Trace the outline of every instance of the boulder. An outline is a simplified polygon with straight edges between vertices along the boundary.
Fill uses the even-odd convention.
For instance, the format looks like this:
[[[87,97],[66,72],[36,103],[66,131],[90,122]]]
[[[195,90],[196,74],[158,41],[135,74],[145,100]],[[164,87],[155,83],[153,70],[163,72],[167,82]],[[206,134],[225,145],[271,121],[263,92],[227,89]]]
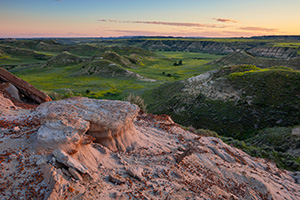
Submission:
[[[133,124],[133,118],[138,114],[139,110],[138,106],[128,103],[130,102],[91,99],[80,97],[76,97],[54,102],[48,102],[41,105],[36,110],[42,119],[42,125],[37,134],[37,146],[42,144],[43,148],[47,147],[52,148],[61,148],[65,150],[69,145],[69,148],[82,142],[85,133],[95,138],[95,142],[99,143],[109,148],[114,151],[126,151],[135,141],[132,137],[137,133]]]
[[[53,155],[54,155],[57,161],[65,165],[65,166],[73,168],[77,170],[82,173],[89,173],[89,171],[87,167],[81,163],[79,162],[75,159],[67,154],[67,153],[60,149],[56,149],[58,150],[53,151]]]
[[[12,97],[18,100],[20,100],[20,97],[18,89],[12,84],[10,83],[8,83],[6,88],[5,89]]]
[[[77,180],[82,181],[83,179],[79,172],[76,170],[72,168],[68,168],[68,172]]]

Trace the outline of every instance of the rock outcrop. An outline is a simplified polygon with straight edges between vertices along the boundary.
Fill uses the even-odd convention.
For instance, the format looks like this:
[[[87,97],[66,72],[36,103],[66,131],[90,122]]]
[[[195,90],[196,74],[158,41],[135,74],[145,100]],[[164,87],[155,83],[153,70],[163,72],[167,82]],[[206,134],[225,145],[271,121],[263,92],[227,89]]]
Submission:
[[[291,58],[297,57],[298,55],[296,50],[286,47],[256,47],[248,50],[248,52],[256,56],[274,58],[287,59],[287,60]]]
[[[241,65],[245,64],[250,65],[256,65],[256,66],[264,68],[269,67],[284,66],[299,70],[300,68],[300,57],[293,57],[292,55],[296,55],[297,55],[297,51],[296,54],[293,52],[291,56],[290,54],[285,54],[279,55],[281,51],[279,49],[277,55],[275,52],[274,55],[271,53],[264,55],[260,55],[260,51],[257,52],[251,49],[251,50],[247,51],[239,49],[234,52],[230,54],[218,59],[208,63],[205,65],[216,65],[220,66]],[[261,50],[264,52],[270,52],[266,48],[265,51]],[[284,58],[282,59],[277,59],[279,58]]]
[[[33,112],[25,112],[19,109],[19,113],[8,116],[0,116],[1,123],[5,122],[5,128],[0,130],[0,153],[1,167],[5,169],[0,172],[0,198],[5,199],[29,199],[33,198],[46,199],[292,199],[300,199],[299,174],[279,169],[274,164],[262,159],[254,158],[239,150],[222,142],[219,138],[205,137],[188,132],[175,123],[167,115],[138,114],[138,107],[127,102],[102,100],[95,100],[78,97],[59,101],[48,102],[41,105]],[[92,143],[92,137],[96,137],[96,143]]]
[[[254,55],[260,57],[272,58],[287,59],[298,57],[297,50],[287,47],[274,47],[266,46],[265,43],[238,42],[228,42],[208,41],[178,40],[180,39],[172,40],[166,40],[162,39],[163,40],[140,40],[136,42],[144,48],[151,50],[179,51],[202,52],[216,54],[224,54],[224,55],[233,53],[237,50],[242,49],[240,50],[245,50]]]
[[[37,89],[33,86],[27,82],[19,78],[2,68],[0,68],[0,83],[6,83],[10,84],[6,88],[7,92],[11,91],[10,93],[14,98],[18,99],[19,94],[18,93],[19,90],[19,93],[26,99],[35,102],[39,104],[44,102],[51,101],[51,99],[49,96]],[[16,87],[18,90],[18,91],[16,91]]]
[[[81,138],[86,133],[95,138],[95,142],[99,143],[109,148],[114,151],[126,151],[127,148],[130,148],[134,141],[135,133],[136,132],[132,121],[140,109],[136,106],[127,102],[118,101],[96,100],[85,98],[78,98],[74,97],[66,100],[45,103],[37,108],[37,112],[41,117],[42,121],[42,125],[37,134],[37,145],[43,148],[47,147],[52,148],[61,148],[69,150],[73,148],[81,142],[82,144]],[[70,144],[69,148],[66,144]]]

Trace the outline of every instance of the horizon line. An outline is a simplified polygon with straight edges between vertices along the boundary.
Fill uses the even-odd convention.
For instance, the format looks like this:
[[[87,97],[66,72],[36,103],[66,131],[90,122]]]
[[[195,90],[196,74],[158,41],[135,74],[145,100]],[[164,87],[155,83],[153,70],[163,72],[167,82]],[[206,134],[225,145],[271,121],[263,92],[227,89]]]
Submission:
[[[243,36],[220,36],[218,37],[204,36],[164,36],[160,35],[156,36],[155,35],[151,36],[139,35],[124,35],[122,36],[68,36],[58,36],[36,37],[0,37],[0,39],[41,39],[60,38],[84,38],[99,38],[97,39],[106,38],[132,38],[136,37],[147,38],[200,38],[212,39],[215,38],[222,38],[226,39],[235,38],[243,38],[262,37],[272,37],[276,36],[280,37],[300,37],[300,35],[263,35]]]

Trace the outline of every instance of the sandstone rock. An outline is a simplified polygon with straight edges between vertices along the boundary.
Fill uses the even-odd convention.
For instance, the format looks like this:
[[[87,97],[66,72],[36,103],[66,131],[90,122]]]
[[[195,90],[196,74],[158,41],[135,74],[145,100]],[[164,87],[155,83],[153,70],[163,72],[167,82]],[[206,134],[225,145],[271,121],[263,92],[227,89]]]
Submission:
[[[67,170],[64,168],[62,168],[62,172],[68,177],[72,177],[71,173]]]
[[[2,79],[2,81],[10,83],[16,87],[19,91],[38,103],[43,103],[49,101],[51,101],[51,98],[27,82],[19,78],[2,68],[0,68],[0,82]]]
[[[67,148],[73,148],[74,145],[78,144],[83,135],[89,128],[90,123],[80,118],[73,117],[75,118],[70,117],[66,118],[55,113],[49,113],[49,115],[44,119],[43,124],[39,129],[37,133],[37,137],[36,144],[37,148],[42,148],[44,149],[49,148],[54,149],[58,148],[62,148],[67,151],[70,150]]]
[[[20,100],[20,97],[18,89],[12,84],[10,83],[8,83],[7,87],[5,89],[12,97],[18,100]]]
[[[289,59],[295,57],[297,57],[297,51],[294,50],[290,48],[278,47],[256,47],[249,50],[247,51],[250,53],[256,56],[274,58]]]
[[[143,168],[139,167],[129,167],[127,170],[128,174],[133,177],[136,178],[141,181],[144,180],[143,175],[142,177]]]
[[[23,186],[27,181],[25,177],[34,177],[36,168],[41,168],[44,172],[35,178],[44,184],[39,187],[35,187],[34,195],[38,195],[50,189],[44,199],[107,199],[114,198],[127,199],[131,197],[138,199],[276,199],[286,199],[291,200],[300,198],[299,173],[291,172],[277,168],[275,164],[260,158],[254,158],[242,151],[226,144],[219,138],[199,136],[183,129],[169,117],[165,115],[139,114],[136,118],[137,107],[126,102],[93,100],[82,98],[74,98],[65,100],[45,103],[41,105],[27,117],[28,124],[32,124],[31,118],[42,118],[42,128],[29,129],[32,131],[31,140],[37,139],[42,145],[36,145],[41,149],[47,149],[39,153],[28,141],[25,134],[16,139],[0,133],[1,139],[0,152],[5,172],[0,174],[11,181],[8,183],[0,176],[0,182],[11,184],[12,177],[7,176],[6,172],[16,175],[13,182],[18,182],[21,187],[13,187],[14,192],[20,195],[20,199],[31,199],[23,195],[33,190]],[[115,142],[120,140],[127,149],[131,145],[136,147],[124,152],[115,152],[99,144],[89,145],[87,134],[92,130],[94,133],[110,131],[112,138]],[[192,144],[194,148],[193,153],[187,156],[180,162],[176,164],[176,157],[182,150],[186,150]],[[42,157],[51,158],[56,162],[49,162],[35,167],[36,160]],[[10,120],[19,121],[22,112],[17,108],[16,115],[12,115]],[[14,169],[23,170],[20,163],[25,163],[25,169],[26,173],[15,174]],[[13,199],[13,192],[7,192],[0,198],[5,199]],[[16,153],[14,157],[5,151],[10,149]],[[7,120],[4,116],[0,115],[1,120]],[[123,136],[118,139],[113,138],[120,136],[122,131]],[[47,137],[42,138],[44,130]],[[31,167],[26,167],[28,160]],[[133,139],[127,141],[127,137]],[[17,178],[22,174],[23,178]],[[29,150],[23,151],[25,147]],[[9,187],[5,188],[12,191]]]
[[[45,157],[41,157],[41,158],[37,160],[36,165],[40,166],[41,165],[47,164],[47,159]]]
[[[53,145],[57,146],[58,143],[62,144],[70,142],[77,144],[84,133],[86,133],[96,138],[96,142],[101,144],[115,151],[119,150],[124,151],[132,145],[135,141],[134,136],[136,131],[132,121],[134,117],[138,114],[139,109],[138,106],[126,102],[118,101],[98,100],[79,97],[71,98],[54,102],[48,102],[38,107],[37,111],[43,119],[43,124],[38,133],[38,143],[48,144],[49,148]]]
[[[76,179],[80,181],[84,180],[83,179],[79,172],[78,173],[76,169],[75,171],[75,169],[70,167],[69,169],[68,167],[68,170],[72,176]]]
[[[53,154],[57,160],[59,162],[67,166],[75,169],[82,173],[89,173],[88,168],[84,165],[80,163],[76,160],[70,156],[66,153],[59,149],[54,151],[53,150]]]
[[[119,185],[124,184],[126,180],[122,177],[118,175],[109,175],[109,181],[117,185]]]
[[[17,126],[13,128],[13,131],[20,131],[20,128]]]

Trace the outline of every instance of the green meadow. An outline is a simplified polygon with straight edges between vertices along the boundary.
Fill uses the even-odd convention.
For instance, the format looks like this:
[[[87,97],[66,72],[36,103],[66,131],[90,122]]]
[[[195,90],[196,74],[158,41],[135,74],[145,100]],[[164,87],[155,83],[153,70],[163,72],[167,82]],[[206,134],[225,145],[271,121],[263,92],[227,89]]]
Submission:
[[[215,66],[203,65],[222,56],[218,55],[201,53],[177,52],[156,52],[155,56],[142,57],[142,65],[135,68],[128,68],[126,69],[139,74],[148,79],[152,79],[152,81],[144,81],[131,78],[113,77],[106,77],[94,75],[75,75],[82,67],[85,63],[63,66],[54,66],[50,68],[42,68],[38,65],[28,69],[13,71],[14,74],[30,83],[39,89],[44,91],[56,99],[56,93],[60,96],[68,96],[77,95],[98,98],[119,99],[123,99],[131,93],[141,94],[150,89],[152,89],[164,83],[185,79],[215,68]],[[181,59],[183,65],[174,66],[174,63],[178,63]]]

